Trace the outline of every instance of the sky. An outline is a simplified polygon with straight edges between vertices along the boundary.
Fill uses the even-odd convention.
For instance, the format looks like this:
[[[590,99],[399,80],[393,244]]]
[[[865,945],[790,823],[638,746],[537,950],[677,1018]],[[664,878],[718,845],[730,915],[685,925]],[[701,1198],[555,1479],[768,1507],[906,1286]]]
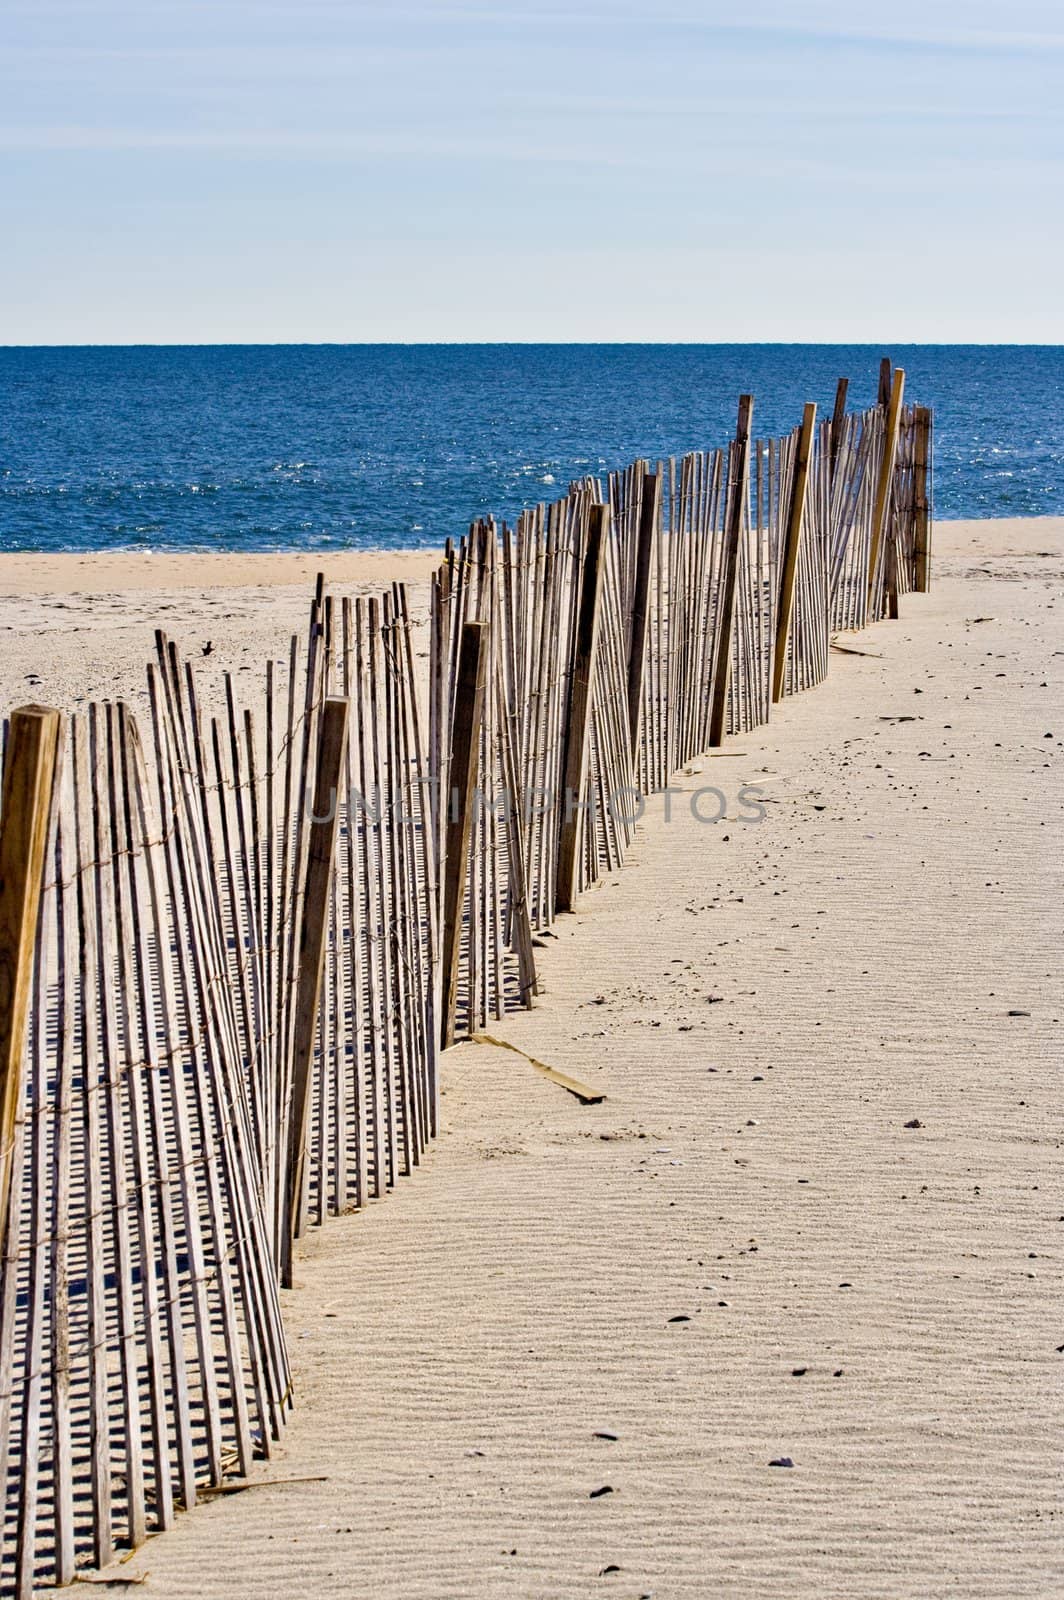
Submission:
[[[613,341],[1064,342],[1061,281],[1064,258],[1064,14],[1058,1],[752,0],[745,6],[706,0],[467,0],[459,5],[326,0],[3,0],[0,66],[0,344],[439,341]]]

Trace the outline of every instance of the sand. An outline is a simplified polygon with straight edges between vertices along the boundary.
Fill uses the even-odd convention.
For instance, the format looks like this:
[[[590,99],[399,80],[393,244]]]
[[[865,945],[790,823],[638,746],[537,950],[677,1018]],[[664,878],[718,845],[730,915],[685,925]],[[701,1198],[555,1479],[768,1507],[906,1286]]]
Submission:
[[[227,668],[257,689],[264,679],[263,664],[268,656],[285,657],[292,632],[305,633],[316,573],[324,566],[337,593],[381,593],[393,582],[407,583],[412,607],[427,629],[428,583],[439,560],[438,552],[349,552],[322,562],[312,557],[280,554],[159,554],[124,553],[44,555],[0,553],[0,711],[32,700],[71,708],[88,699],[125,698],[145,707],[145,664],[154,654],[154,630],[162,627],[194,658],[208,646],[217,681]]]
[[[629,864],[584,900],[539,952],[545,993],[535,1011],[495,1025],[497,1035],[607,1092],[604,1103],[585,1107],[507,1052],[465,1044],[444,1058],[444,1132],[420,1171],[385,1201],[310,1236],[285,1301],[299,1402],[282,1448],[258,1476],[302,1479],[227,1497],[186,1517],[123,1567],[157,1597],[373,1596],[375,1600],[637,1600],[1046,1597],[1064,1592],[1061,1122],[1061,905],[1064,519],[937,527],[934,591],[902,600],[902,617],[847,640],[862,656],[833,653],[829,683],[783,706],[770,725],[676,778],[668,823],[662,796],[649,803]],[[138,669],[157,594],[79,596],[72,572],[65,613],[32,587],[0,606],[5,703],[26,667],[63,695]],[[176,567],[166,589],[190,639],[225,616],[225,652],[251,651],[300,620],[299,592],[234,569],[231,589],[179,589]],[[710,783],[728,796],[728,819],[714,827],[692,817],[689,792]],[[741,782],[763,784],[765,821],[741,821],[736,793]]]

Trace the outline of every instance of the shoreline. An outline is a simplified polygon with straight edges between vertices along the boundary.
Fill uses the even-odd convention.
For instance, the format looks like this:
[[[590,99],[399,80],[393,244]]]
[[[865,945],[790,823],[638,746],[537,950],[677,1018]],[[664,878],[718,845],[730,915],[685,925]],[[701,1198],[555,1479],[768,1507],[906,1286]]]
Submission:
[[[173,589],[275,588],[313,583],[319,570],[336,584],[427,580],[443,556],[440,547],[363,549],[325,551],[157,551],[117,550],[45,552],[0,552],[0,596],[63,594],[95,595]],[[1064,518],[1050,515],[1009,518],[934,519],[931,557],[981,552],[978,534],[992,531],[995,540],[1006,540],[1022,530],[1051,532]]]
[[[412,550],[403,548],[373,550],[351,549],[332,553],[299,551],[226,551],[222,552],[113,550],[54,552],[0,552],[0,595],[41,595],[53,593],[106,594],[157,589],[203,589],[295,586],[313,582],[322,569],[334,584],[426,580],[442,558],[442,547]]]

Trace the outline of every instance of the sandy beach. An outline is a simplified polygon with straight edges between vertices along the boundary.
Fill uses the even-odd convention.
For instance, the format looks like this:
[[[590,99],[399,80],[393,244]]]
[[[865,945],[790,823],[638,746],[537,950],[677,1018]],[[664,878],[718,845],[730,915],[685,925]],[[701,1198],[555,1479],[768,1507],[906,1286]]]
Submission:
[[[1043,4],[763,7],[513,4],[20,5],[8,38],[0,413],[0,1600],[45,1600],[82,1585],[173,1600],[1064,1600],[1064,351],[1059,87],[1064,27]]]
[[[348,551],[326,559],[294,553],[158,553],[117,552],[53,554],[0,553],[0,708],[38,699],[67,708],[90,698],[143,697],[145,663],[152,657],[155,628],[164,628],[193,658],[209,644],[212,668],[253,675],[269,655],[284,656],[291,633],[304,630],[316,574],[322,569],[336,593],[375,594],[397,581],[407,584],[414,621],[425,619],[429,577],[438,564],[439,553],[428,551]],[[967,574],[1017,576],[1020,563],[1031,562],[1037,574],[1049,558],[1059,556],[1062,518],[935,522],[936,573],[948,578]]]
[[[671,794],[650,800],[630,860],[540,944],[541,1002],[495,1028],[501,1038],[607,1094],[585,1107],[508,1051],[467,1043],[444,1056],[444,1131],[419,1172],[383,1203],[310,1234],[285,1303],[298,1400],[284,1443],[253,1491],[219,1497],[121,1567],[157,1597],[375,1596],[375,1600],[636,1600],[1046,1597],[1064,1591],[1062,1239],[1060,1168],[1062,816],[1064,518],[936,524],[932,593],[902,599],[902,617],[841,640],[826,685],[783,704],[773,721],[675,777]],[[30,557],[0,556],[1,705],[138,694],[157,625],[224,667],[254,673],[303,621],[316,561],[284,556]],[[324,563],[336,589],[363,593],[403,578],[420,609],[433,555],[355,555]],[[723,824],[694,817],[689,792],[712,782],[729,797]],[[764,821],[740,819],[740,785],[760,784]]]
[[[262,676],[262,665],[269,656],[285,656],[291,634],[304,632],[317,571],[324,568],[335,591],[351,594],[379,594],[395,581],[408,584],[411,606],[421,618],[427,611],[429,577],[439,562],[438,552],[350,552],[322,561],[293,554],[197,554],[75,553],[60,555],[0,554],[0,707],[41,699],[67,708],[93,698],[128,698],[139,705],[144,700],[145,664],[154,654],[154,630],[162,627],[195,658],[207,645],[220,681],[222,671]]]

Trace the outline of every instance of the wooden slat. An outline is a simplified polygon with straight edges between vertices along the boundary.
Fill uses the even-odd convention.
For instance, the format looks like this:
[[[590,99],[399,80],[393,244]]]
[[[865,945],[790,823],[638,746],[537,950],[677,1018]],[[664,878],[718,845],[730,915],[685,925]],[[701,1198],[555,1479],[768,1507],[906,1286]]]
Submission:
[[[73,1484],[70,1309],[72,1120],[72,1086],[74,1070],[76,985],[75,886],[72,829],[69,809],[59,808],[55,839],[56,970],[58,1011],[56,1044],[58,1049],[51,1176],[51,1345],[49,1360],[51,1384],[54,1542],[57,1580],[60,1585],[72,1582],[75,1558],[75,1524]],[[68,770],[67,791],[72,791]]]

